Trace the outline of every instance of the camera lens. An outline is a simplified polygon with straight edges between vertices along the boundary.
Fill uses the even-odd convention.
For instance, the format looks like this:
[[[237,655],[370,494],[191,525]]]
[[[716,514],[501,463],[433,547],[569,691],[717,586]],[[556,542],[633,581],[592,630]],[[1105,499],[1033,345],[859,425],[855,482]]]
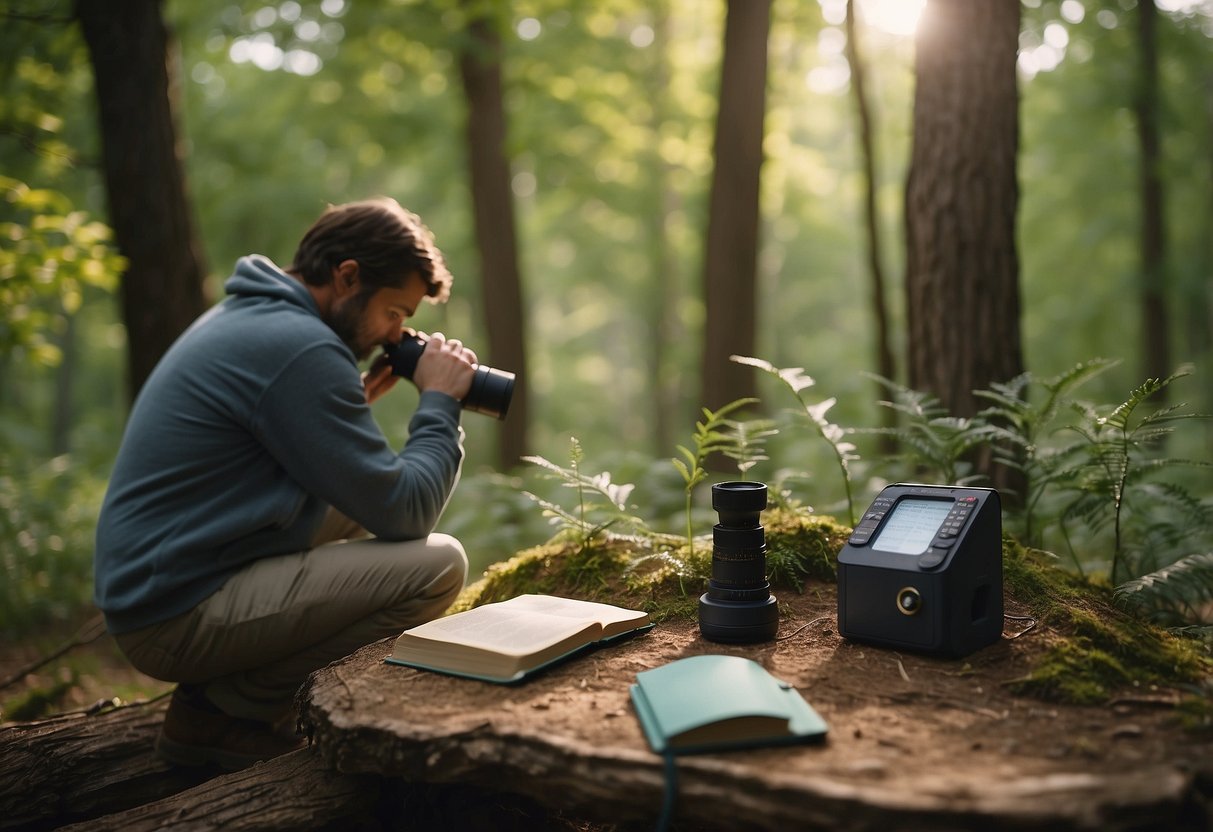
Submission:
[[[464,409],[501,419],[505,418],[511,401],[516,378],[515,374],[478,364],[468,393],[461,402]],[[406,335],[398,345],[388,344],[383,347],[392,368],[393,374],[411,380],[416,369],[416,365],[428,342],[424,337]]]
[[[511,401],[515,382],[515,374],[482,365],[476,365],[476,371],[469,392],[462,402],[464,409],[490,416],[501,420],[505,418]]]
[[[759,521],[761,511],[766,507],[767,488],[764,483],[746,482],[720,483],[712,486],[712,504],[721,521],[713,527],[712,573],[707,592],[700,597],[699,618],[701,634],[711,641],[730,643],[749,643],[768,640],[774,637],[778,623],[777,601],[771,594],[765,572],[766,560],[765,532]]]

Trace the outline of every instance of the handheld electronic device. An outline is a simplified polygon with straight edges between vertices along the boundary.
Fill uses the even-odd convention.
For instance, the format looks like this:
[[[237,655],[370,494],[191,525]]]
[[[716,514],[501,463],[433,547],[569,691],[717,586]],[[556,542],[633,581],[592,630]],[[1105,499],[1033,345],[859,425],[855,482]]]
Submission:
[[[838,633],[849,639],[886,646],[962,657],[1001,638],[1003,618],[1001,507],[998,493],[994,489],[898,483],[883,489],[863,516],[838,556]]]

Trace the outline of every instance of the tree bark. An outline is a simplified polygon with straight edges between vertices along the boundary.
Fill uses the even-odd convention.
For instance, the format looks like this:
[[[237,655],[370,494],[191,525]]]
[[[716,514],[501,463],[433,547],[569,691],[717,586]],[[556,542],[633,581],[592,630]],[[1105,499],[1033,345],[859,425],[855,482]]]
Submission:
[[[168,35],[161,13],[161,0],[75,0],[74,13],[81,25],[93,66],[109,217],[120,251],[130,261],[122,282],[122,309],[128,337],[128,390],[132,400],[161,356],[185,328],[206,308],[202,282],[205,271],[195,238],[175,129],[172,97],[175,93],[169,58]]]
[[[669,47],[670,13],[666,0],[658,0],[651,8],[656,38],[650,49],[654,57],[649,93],[654,103],[651,127],[652,145],[648,159],[653,210],[648,220],[650,261],[657,290],[655,302],[645,304],[651,350],[647,351],[649,376],[653,451],[660,456],[675,444],[675,431],[687,422],[682,418],[682,385],[676,364],[679,345],[684,337],[683,326],[679,311],[680,293],[680,263],[674,255],[670,239],[670,217],[678,210],[680,196],[670,184],[671,165],[664,159],[660,147],[661,126],[669,117]]]
[[[50,442],[52,455],[58,456],[71,452],[71,438],[75,409],[73,405],[75,386],[76,368],[78,363],[77,332],[77,313],[69,313],[65,311],[63,315],[64,327],[59,339],[62,360],[56,370],[54,400]]]
[[[505,148],[506,124],[502,90],[500,37],[493,19],[479,16],[469,24],[467,45],[460,57],[460,68],[468,109],[466,131],[475,232],[481,267],[481,289],[492,365],[519,373],[508,418],[498,426],[498,467],[504,471],[515,467],[526,452],[529,410],[523,326],[522,293],[518,259],[510,167]]]
[[[101,816],[165,797],[201,782],[214,773],[172,768],[154,756],[151,747],[164,715],[165,702],[119,708],[93,716],[64,716],[0,729],[0,827],[13,830],[37,829]]]
[[[1172,372],[1169,339],[1169,317],[1166,304],[1167,295],[1164,202],[1161,168],[1162,163],[1158,108],[1159,89],[1156,29],[1158,16],[1155,0],[1140,0],[1137,5],[1139,72],[1134,104],[1136,116],[1140,158],[1140,223],[1141,271],[1140,294],[1142,331],[1143,369],[1146,378],[1165,378]],[[1154,398],[1159,401],[1166,400],[1165,388],[1156,393]]]
[[[753,371],[729,361],[730,354],[754,355],[756,336],[757,261],[759,240],[759,190],[763,148],[770,0],[729,0],[724,39],[724,50],[715,138],[715,162],[710,196],[704,271],[706,315],[701,372],[702,404],[714,410],[738,398],[754,395],[756,385]]]
[[[280,830],[331,829],[381,829],[374,817],[382,781],[378,777],[347,775],[324,769],[311,749],[301,749],[238,772],[221,775],[175,795],[118,813],[64,828],[73,832],[152,832],[184,828],[196,832],[276,832]]]
[[[859,50],[857,26],[855,18],[855,0],[848,0],[846,10],[846,47],[851,76],[851,83],[860,130],[861,156],[863,163],[865,191],[865,222],[867,233],[871,307],[875,330],[875,345],[876,372],[887,380],[896,381],[896,364],[893,354],[882,258],[882,250],[877,198],[877,166],[872,113],[866,90],[866,65]],[[881,407],[883,428],[893,428],[896,424],[896,410]],[[893,438],[887,434],[880,437],[880,449],[885,452],[893,451]],[[878,392],[884,393],[883,386],[877,385]]]
[[[935,394],[954,416],[972,416],[978,408],[973,391],[1014,377],[1023,371],[1015,226],[1018,197],[1016,174],[1018,127],[1016,65],[1020,10],[1017,0],[932,0],[924,11],[916,39],[916,84],[913,124],[913,150],[906,193],[908,358],[910,387]]]

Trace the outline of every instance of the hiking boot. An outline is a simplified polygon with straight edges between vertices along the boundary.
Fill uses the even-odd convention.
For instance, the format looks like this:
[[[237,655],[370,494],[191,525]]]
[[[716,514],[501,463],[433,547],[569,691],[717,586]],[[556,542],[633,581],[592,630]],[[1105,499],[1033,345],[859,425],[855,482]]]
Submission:
[[[183,766],[214,765],[228,771],[236,771],[300,748],[306,744],[302,737],[288,735],[269,723],[229,716],[204,699],[199,692],[184,690],[179,686],[173,693],[165,718],[155,744],[156,753],[167,762]]]

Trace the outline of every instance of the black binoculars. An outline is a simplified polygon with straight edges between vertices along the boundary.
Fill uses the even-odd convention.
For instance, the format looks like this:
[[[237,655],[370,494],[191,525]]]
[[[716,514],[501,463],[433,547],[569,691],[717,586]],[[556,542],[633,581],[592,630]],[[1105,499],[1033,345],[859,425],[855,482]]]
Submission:
[[[742,644],[774,639],[778,626],[778,607],[766,576],[766,546],[764,529],[760,522],[760,512],[766,508],[768,488],[763,482],[733,481],[712,485],[712,506],[721,521],[713,527],[713,558],[708,591],[701,596],[699,606],[699,622],[701,634],[705,639],[716,642]]]
[[[471,387],[461,404],[465,410],[491,416],[500,420],[505,418],[511,401],[515,382],[515,374],[483,365],[477,364]],[[407,332],[398,345],[384,344],[384,351],[391,365],[393,374],[411,380],[418,362],[428,343],[427,337]]]

